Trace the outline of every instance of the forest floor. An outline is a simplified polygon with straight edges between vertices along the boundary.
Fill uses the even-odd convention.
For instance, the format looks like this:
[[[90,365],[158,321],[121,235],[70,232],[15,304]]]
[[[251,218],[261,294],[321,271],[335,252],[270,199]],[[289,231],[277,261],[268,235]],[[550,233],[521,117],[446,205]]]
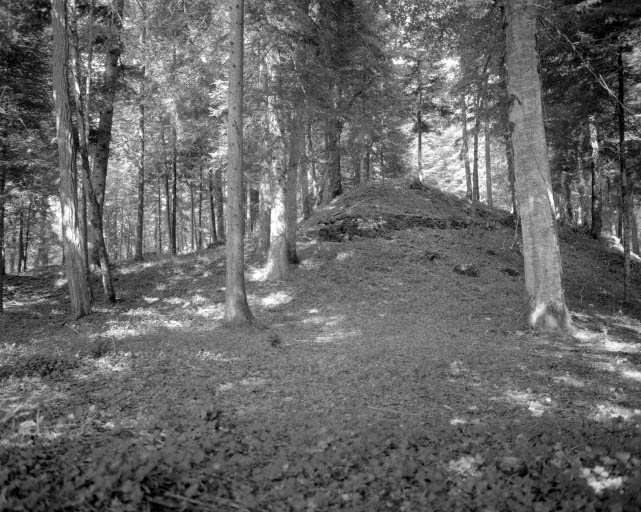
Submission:
[[[63,279],[58,272],[8,277],[8,308],[0,320],[0,510],[297,511],[354,510],[532,511],[583,510],[637,511],[641,509],[641,277],[639,262],[634,263],[634,295],[629,305],[621,307],[622,256],[608,240],[594,241],[582,232],[561,231],[565,291],[576,329],[572,336],[537,334],[524,329],[520,303],[524,288],[522,257],[514,245],[514,228],[503,213],[470,205],[430,188],[411,189],[400,181],[361,188],[322,210],[301,227],[300,262],[287,282],[265,282],[260,257],[248,250],[248,295],[254,313],[265,328],[224,329],[224,247],[195,254],[116,264],[118,302],[112,306],[98,301],[90,317],[71,322]],[[457,265],[474,265],[467,276],[453,271]]]

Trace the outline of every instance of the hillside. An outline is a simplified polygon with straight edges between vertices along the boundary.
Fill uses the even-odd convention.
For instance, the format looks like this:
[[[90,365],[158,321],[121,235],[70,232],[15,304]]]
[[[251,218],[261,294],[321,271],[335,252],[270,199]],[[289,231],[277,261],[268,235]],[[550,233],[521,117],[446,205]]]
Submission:
[[[620,307],[622,256],[605,241],[595,242],[581,232],[561,231],[567,299],[577,328],[572,338],[523,331],[520,309],[523,287],[522,260],[508,214],[471,204],[436,189],[400,180],[364,186],[340,198],[300,225],[299,265],[288,282],[272,283],[262,280],[262,260],[249,249],[247,286],[252,309],[265,328],[223,329],[224,247],[195,254],[119,265],[116,269],[119,300],[113,308],[99,302],[91,318],[69,322],[64,286],[57,271],[37,276],[10,277],[7,311],[0,320],[0,510],[284,510],[307,511],[344,510],[639,510],[641,503],[641,339],[640,267],[634,265],[634,302],[624,310]]]

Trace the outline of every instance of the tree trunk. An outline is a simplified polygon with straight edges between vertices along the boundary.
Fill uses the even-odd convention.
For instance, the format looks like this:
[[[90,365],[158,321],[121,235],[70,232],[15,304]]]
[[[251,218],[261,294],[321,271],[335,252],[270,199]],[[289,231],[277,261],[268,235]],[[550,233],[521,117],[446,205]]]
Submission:
[[[164,120],[161,119],[161,130],[160,134],[161,138],[161,144],[163,159],[163,177],[165,197],[165,205],[169,250],[170,253],[175,254],[172,249],[176,246],[175,239],[175,231],[173,228],[172,222],[174,217],[172,213],[172,197],[170,193],[169,176],[169,163],[166,146],[166,140],[164,134]]]
[[[475,121],[473,137],[473,158],[472,181],[472,198],[473,202],[477,202],[480,200],[479,179],[479,135],[480,129],[479,106],[477,101],[475,117]]]
[[[299,167],[302,167],[301,162],[301,145],[305,143],[302,137],[302,101],[298,101],[294,107],[294,111],[290,123],[290,139],[287,178],[286,205],[286,225],[287,257],[290,264],[298,264],[299,260],[296,248],[297,226],[297,192]]]
[[[258,224],[256,234],[257,249],[259,253],[266,256],[269,251],[271,232],[272,191],[270,170],[262,170],[260,177],[259,190],[259,205]]]
[[[224,211],[223,179],[222,178],[223,168],[220,166],[216,168],[214,175],[214,189],[215,201],[217,230],[217,236],[219,241],[225,242],[226,238],[225,218]]]
[[[271,137],[271,183],[272,191],[270,233],[270,241],[266,267],[266,277],[270,280],[283,280],[288,278],[289,271],[288,264],[288,251],[286,234],[287,220],[286,213],[287,179],[288,174],[285,142],[287,134],[285,123],[282,118],[284,114],[280,112],[282,99],[276,105],[277,95],[282,94],[280,75],[280,56],[278,50],[273,50],[268,61],[268,70],[274,92],[268,99],[268,113],[269,129]]]
[[[208,194],[210,214],[210,243],[213,245],[217,244],[218,240],[217,232],[216,219],[216,214],[214,202],[214,175],[213,168],[209,168],[208,187]]]
[[[198,199],[198,216],[197,239],[197,249],[200,251],[202,248],[203,243],[202,238],[203,231],[202,218],[203,192],[203,169],[201,164],[199,171]]]
[[[591,172],[591,234],[594,239],[600,239],[602,228],[603,223],[602,218],[602,201],[599,162],[599,146],[597,129],[594,117],[592,115],[589,120],[590,143],[592,151],[591,154],[591,162],[590,166]]]
[[[147,10],[146,0],[141,0],[139,4],[141,11],[141,18],[140,47],[142,54],[142,60],[138,102],[139,117],[138,134],[139,140],[138,187],[136,229],[136,236],[134,260],[143,261],[144,237],[144,205],[145,201],[144,197],[145,189],[145,118],[146,84],[146,70]]]
[[[530,327],[552,330],[567,330],[571,328],[571,320],[565,301],[561,278],[562,272],[560,253],[555,222],[555,212],[542,108],[541,90],[536,43],[536,32],[537,8],[534,0],[513,0],[506,5],[506,34],[508,85],[510,104],[509,120],[512,127],[516,188],[522,226],[523,247],[527,301],[527,322]]]
[[[327,204],[343,192],[342,186],[341,167],[340,140],[342,128],[342,122],[339,117],[337,111],[333,109],[328,116],[325,135],[326,139],[326,145],[325,149],[326,155],[326,166],[324,171],[323,182],[321,192],[321,200],[322,204]]]
[[[423,123],[422,116],[422,102],[423,104],[422,89],[419,85],[418,96],[418,102],[416,118],[417,126],[417,176],[420,180],[422,176],[422,134],[423,132],[422,127]]]
[[[119,73],[118,63],[121,52],[120,39],[124,6],[124,0],[113,0],[111,8],[110,31],[111,36],[106,43],[105,64],[101,98],[99,104],[101,105],[98,126],[93,171],[91,178],[92,186],[99,209],[96,213],[90,210],[96,206],[89,203],[90,216],[98,216],[102,221],[110,147],[112,135],[113,112]],[[99,237],[104,235],[96,232],[93,225],[89,237],[91,250],[95,262],[95,253],[98,249]]]
[[[6,173],[6,168],[4,164],[7,159],[7,150],[6,135],[2,133],[2,165],[0,165],[0,313],[4,312],[4,285],[5,263],[4,259],[5,249],[5,231],[4,227],[5,219],[5,195]]]
[[[621,198],[622,240],[624,251],[624,273],[623,302],[627,303],[629,299],[630,280],[631,248],[631,227],[630,223],[631,207],[631,195],[630,178],[629,173],[626,167],[625,150],[625,138],[626,134],[625,117],[625,72],[623,58],[623,48],[621,45],[618,50],[618,94],[617,109],[619,140],[619,159],[621,190]]]
[[[472,199],[473,195],[472,180],[469,159],[467,117],[467,111],[465,95],[462,95],[460,101],[462,120],[462,135],[461,158],[463,160],[464,164],[466,183],[466,198]]]
[[[72,123],[67,76],[68,76],[68,52],[66,0],[52,0],[52,14],[54,39],[53,60],[54,91],[58,147],[58,159],[60,175],[60,197],[63,245],[65,257],[65,264],[73,318],[77,319],[91,313],[91,301],[85,268],[83,260],[77,208],[76,156],[72,132]]]
[[[484,132],[484,142],[485,162],[486,184],[486,192],[487,204],[489,207],[493,207],[492,174],[491,166],[490,129],[490,124],[489,113],[485,115]]]
[[[171,201],[172,205],[171,214],[171,255],[177,255],[177,220],[178,208],[177,185],[178,178],[177,173],[177,133],[175,124],[173,124],[176,121],[172,121],[172,181]]]
[[[244,216],[242,208],[243,202],[243,70],[244,0],[230,0],[230,60],[228,106],[228,125],[229,163],[227,179],[228,183],[227,192],[228,196],[227,207],[228,225],[226,253],[225,323],[232,326],[240,326],[252,323],[254,319],[247,302],[245,287],[244,266]]]
[[[157,251],[159,255],[162,254],[162,210],[161,187],[161,183],[160,172],[156,170],[156,190],[157,194],[156,201],[156,224],[157,246]]]

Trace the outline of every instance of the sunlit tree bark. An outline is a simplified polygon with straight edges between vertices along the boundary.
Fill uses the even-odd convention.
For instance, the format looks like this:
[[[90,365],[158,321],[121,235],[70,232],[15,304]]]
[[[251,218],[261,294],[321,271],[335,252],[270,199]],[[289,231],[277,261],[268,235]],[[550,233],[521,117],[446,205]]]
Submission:
[[[240,326],[252,323],[254,319],[247,302],[245,287],[244,266],[244,227],[243,194],[243,68],[244,0],[230,0],[230,25],[231,29],[229,89],[228,96],[228,148],[229,160],[227,180],[227,225],[226,262],[225,323],[231,326]]]
[[[511,0],[507,3],[505,16],[507,55],[508,89],[510,104],[509,118],[512,131],[516,188],[519,211],[521,218],[527,301],[527,322],[530,327],[554,330],[568,330],[571,326],[570,316],[566,306],[561,279],[562,271],[560,254],[555,222],[555,211],[542,109],[541,90],[536,43],[536,32],[537,8],[536,0]]]
[[[60,196],[64,258],[70,296],[72,316],[76,319],[91,313],[91,301],[85,268],[82,255],[80,228],[77,209],[77,190],[75,160],[76,156],[72,132],[72,119],[69,99],[68,74],[68,47],[66,5],[66,0],[52,0],[52,19],[54,40],[53,59],[54,94],[56,117],[60,179]]]

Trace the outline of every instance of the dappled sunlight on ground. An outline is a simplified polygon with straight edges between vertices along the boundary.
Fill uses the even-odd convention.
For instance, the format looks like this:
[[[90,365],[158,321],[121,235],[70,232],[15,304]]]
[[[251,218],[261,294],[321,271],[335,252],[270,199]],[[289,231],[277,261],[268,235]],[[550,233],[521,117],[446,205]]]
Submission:
[[[527,409],[533,417],[538,417],[544,414],[544,413],[553,411],[556,405],[552,399],[548,396],[537,395],[530,390],[521,391],[517,390],[507,390],[504,395],[505,399],[510,403]]]
[[[590,419],[599,422],[604,422],[614,420],[623,420],[627,421],[634,420],[638,424],[641,419],[641,409],[634,409],[606,402],[602,402],[595,405],[594,407],[589,415]]]

